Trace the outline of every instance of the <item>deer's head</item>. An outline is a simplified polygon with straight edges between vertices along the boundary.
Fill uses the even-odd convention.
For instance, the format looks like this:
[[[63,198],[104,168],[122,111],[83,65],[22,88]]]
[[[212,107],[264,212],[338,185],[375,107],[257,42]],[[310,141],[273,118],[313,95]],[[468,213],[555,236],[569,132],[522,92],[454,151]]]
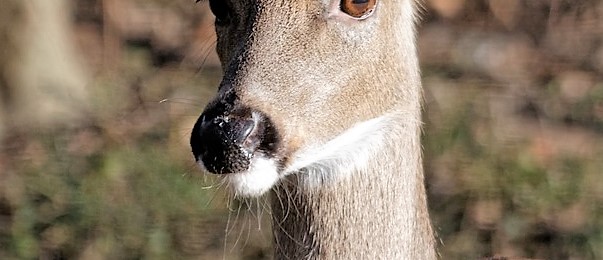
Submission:
[[[217,95],[200,116],[192,131],[191,144],[195,159],[210,172],[224,175],[239,196],[257,196],[268,190],[282,177],[291,174],[303,174],[305,168],[314,165],[322,165],[342,154],[358,148],[364,138],[377,128],[379,118],[393,109],[419,99],[416,89],[418,74],[414,44],[412,0],[210,0],[210,6],[216,18],[217,48],[224,74]]]

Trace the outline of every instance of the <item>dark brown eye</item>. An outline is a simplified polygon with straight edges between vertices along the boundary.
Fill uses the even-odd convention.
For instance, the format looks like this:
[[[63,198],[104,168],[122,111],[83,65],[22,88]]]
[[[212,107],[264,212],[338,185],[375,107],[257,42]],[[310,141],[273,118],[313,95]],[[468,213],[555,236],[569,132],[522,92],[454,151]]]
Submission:
[[[375,8],[377,0],[341,0],[340,5],[340,10],[354,18],[364,18],[371,14]]]
[[[227,1],[223,0],[209,0],[209,5],[212,12],[215,15],[216,19],[215,21],[216,25],[221,26],[226,25],[230,23],[231,15],[230,7],[228,6]]]

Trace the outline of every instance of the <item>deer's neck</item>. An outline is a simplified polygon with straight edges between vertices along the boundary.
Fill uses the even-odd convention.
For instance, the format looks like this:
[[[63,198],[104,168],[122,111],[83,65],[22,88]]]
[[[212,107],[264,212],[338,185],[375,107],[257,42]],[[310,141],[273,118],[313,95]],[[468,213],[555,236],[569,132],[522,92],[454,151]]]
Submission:
[[[316,175],[333,173],[309,172],[293,175],[274,191],[273,198],[273,227],[275,234],[275,245],[276,259],[435,259],[433,236],[428,216],[422,170],[419,121],[399,118],[401,120],[390,125],[388,140],[368,158],[367,163],[341,179],[329,181],[320,185],[305,185],[307,178],[316,178]]]

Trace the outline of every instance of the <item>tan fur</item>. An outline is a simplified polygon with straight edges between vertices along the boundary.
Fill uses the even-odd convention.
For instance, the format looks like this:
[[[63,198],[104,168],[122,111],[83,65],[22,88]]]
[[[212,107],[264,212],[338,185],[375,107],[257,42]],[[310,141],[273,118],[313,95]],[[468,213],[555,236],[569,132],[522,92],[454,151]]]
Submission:
[[[367,165],[351,168],[351,174],[338,178],[338,172],[330,172],[323,168],[308,168],[282,178],[273,194],[273,214],[276,259],[435,259],[434,240],[428,216],[423,179],[420,139],[421,86],[415,46],[414,17],[415,3],[411,0],[381,0],[373,16],[361,22],[326,16],[336,0],[240,0],[231,2],[240,23],[226,28],[218,28],[218,49],[227,79],[243,103],[268,115],[278,131],[282,142],[279,152],[290,161],[300,149],[324,144],[358,123],[379,117],[387,118],[382,130],[387,132],[384,144],[376,144],[378,152],[371,154]],[[319,182],[321,178],[331,173],[334,181]]]
[[[309,176],[304,174],[292,175],[278,187],[273,195],[273,216],[276,247],[276,259],[436,259],[435,254],[433,236],[428,217],[420,160],[419,129],[414,121],[407,121],[409,114],[400,114],[398,119],[399,125],[390,125],[391,142],[387,143],[383,150],[372,157],[369,165],[352,173],[350,177],[332,184],[327,184],[318,188],[309,188],[302,185]]]

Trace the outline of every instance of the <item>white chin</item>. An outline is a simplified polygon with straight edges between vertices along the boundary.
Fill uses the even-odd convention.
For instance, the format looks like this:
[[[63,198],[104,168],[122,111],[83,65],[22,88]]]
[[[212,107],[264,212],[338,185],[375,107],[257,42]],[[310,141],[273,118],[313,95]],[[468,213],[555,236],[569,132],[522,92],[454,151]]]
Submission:
[[[252,159],[250,169],[244,172],[233,174],[228,174],[223,176],[231,189],[237,197],[257,197],[262,195],[271,189],[279,179],[279,176],[276,165],[275,160],[267,159],[260,155]]]

